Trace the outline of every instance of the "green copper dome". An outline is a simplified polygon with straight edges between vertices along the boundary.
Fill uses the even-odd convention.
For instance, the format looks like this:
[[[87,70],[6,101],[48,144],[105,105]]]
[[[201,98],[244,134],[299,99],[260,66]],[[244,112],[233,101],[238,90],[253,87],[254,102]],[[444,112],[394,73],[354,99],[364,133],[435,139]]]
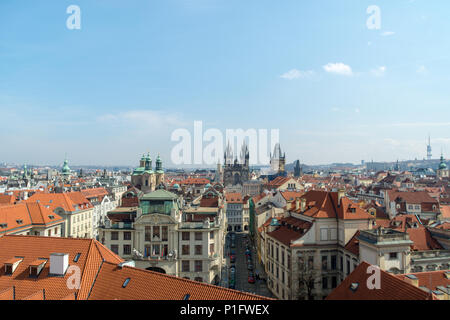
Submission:
[[[441,155],[441,159],[440,159],[441,161],[439,166],[439,170],[446,170],[447,168],[447,166],[444,159],[443,155]]]
[[[159,154],[158,155],[156,161],[156,167],[155,169],[157,173],[163,173],[162,162],[162,161]]]
[[[70,169],[68,165],[68,161],[69,160],[65,159],[62,169],[62,173],[64,174],[68,174],[70,173]]]

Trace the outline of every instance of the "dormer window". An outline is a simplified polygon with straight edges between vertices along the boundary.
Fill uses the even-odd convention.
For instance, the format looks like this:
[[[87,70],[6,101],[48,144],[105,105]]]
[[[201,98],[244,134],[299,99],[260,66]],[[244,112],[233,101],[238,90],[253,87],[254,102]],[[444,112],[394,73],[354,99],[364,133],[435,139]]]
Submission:
[[[31,263],[29,269],[29,276],[32,277],[37,278],[41,272],[45,265],[47,261],[47,259],[38,259]]]
[[[52,215],[47,216],[50,218],[48,219],[55,219],[55,217],[56,216]]]
[[[7,228],[8,224],[6,223],[0,223],[0,229],[3,228]]]
[[[16,223],[20,225],[23,224],[23,220],[19,219],[15,221],[17,222]]]
[[[21,257],[16,257],[14,258],[9,260],[5,262],[5,275],[12,275],[16,269],[18,265],[22,262],[23,258]]]

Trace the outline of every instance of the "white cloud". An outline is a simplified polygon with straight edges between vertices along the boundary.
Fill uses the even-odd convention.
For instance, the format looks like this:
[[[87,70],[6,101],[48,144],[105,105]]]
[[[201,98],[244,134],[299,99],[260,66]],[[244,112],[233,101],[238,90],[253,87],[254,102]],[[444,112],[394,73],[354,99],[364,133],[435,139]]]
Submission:
[[[391,31],[387,31],[380,34],[383,36],[391,36],[395,34],[396,33]]]
[[[376,69],[372,69],[371,72],[374,76],[380,77],[384,75],[386,71],[386,67],[384,66],[380,66],[382,67],[377,67]]]
[[[355,112],[358,113],[360,113],[360,109],[359,108],[355,108]]]
[[[327,65],[323,66],[323,67],[326,72],[333,73],[341,75],[350,76],[354,75],[353,74],[351,67],[342,63],[328,63]]]
[[[417,73],[422,74],[422,75],[427,74],[428,71],[426,67],[422,65],[421,67],[420,65],[416,71]]]
[[[308,71],[304,71],[296,69],[293,69],[281,75],[280,77],[284,79],[291,80],[295,79],[308,77],[313,75],[314,73],[315,72],[310,70]]]

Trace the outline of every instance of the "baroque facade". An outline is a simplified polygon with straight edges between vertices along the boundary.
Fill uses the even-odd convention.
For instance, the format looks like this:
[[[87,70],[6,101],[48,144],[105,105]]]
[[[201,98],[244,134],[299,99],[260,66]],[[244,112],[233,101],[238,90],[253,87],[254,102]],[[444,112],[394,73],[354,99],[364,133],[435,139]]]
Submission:
[[[164,182],[164,171],[162,167],[162,161],[159,155],[156,160],[156,166],[154,171],[152,168],[152,159],[148,153],[147,156],[143,155],[140,161],[139,167],[134,170],[131,179],[132,185],[145,193],[154,191],[160,184]]]

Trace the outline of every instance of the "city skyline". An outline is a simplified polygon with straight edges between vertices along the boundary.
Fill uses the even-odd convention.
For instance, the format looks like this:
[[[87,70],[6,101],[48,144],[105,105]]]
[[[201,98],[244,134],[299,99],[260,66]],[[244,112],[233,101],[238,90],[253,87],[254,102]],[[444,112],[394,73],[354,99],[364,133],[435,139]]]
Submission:
[[[377,1],[381,14],[381,28],[373,31],[367,27],[369,1],[329,3],[323,5],[290,1],[278,6],[272,2],[206,1],[171,0],[164,3],[133,1],[122,4],[118,1],[99,3],[80,1],[43,2],[33,7],[22,1],[0,3],[0,22],[0,69],[0,111],[6,120],[0,130],[5,152],[0,154],[0,161],[59,165],[66,152],[71,163],[83,165],[135,165],[139,156],[150,151],[153,157],[160,153],[166,167],[178,167],[170,162],[170,151],[177,143],[170,140],[171,132],[180,128],[192,129],[194,121],[202,120],[206,128],[215,128],[223,132],[227,129],[279,129],[281,145],[290,163],[298,159],[307,164],[378,162],[426,158],[427,139],[430,134],[434,160],[449,151],[449,94],[447,89],[449,60],[445,55],[450,45],[443,40],[450,31],[450,24],[445,15],[447,3],[436,5],[420,1]],[[66,28],[67,7],[74,4],[81,8],[81,30],[70,30]]]

